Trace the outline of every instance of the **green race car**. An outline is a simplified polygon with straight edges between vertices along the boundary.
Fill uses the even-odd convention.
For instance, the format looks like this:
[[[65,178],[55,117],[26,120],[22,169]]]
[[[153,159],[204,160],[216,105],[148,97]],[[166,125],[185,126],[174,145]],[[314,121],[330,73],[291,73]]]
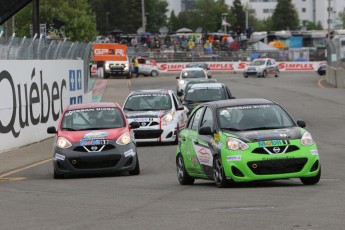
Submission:
[[[196,179],[205,179],[214,180],[218,187],[225,187],[231,183],[264,180],[270,180],[294,178],[299,178],[306,185],[312,185],[319,182],[321,175],[321,168],[317,146],[309,132],[303,128],[307,125],[301,120],[294,121],[288,113],[276,102],[265,99],[256,98],[252,99],[238,99],[217,101],[201,104],[194,109],[189,117],[187,127],[179,133],[179,142],[176,153],[177,176],[181,185],[193,184]]]

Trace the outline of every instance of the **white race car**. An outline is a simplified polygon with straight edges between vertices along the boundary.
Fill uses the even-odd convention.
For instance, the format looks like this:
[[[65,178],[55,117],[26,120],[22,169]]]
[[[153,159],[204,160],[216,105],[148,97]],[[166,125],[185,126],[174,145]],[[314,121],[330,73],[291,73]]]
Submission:
[[[136,142],[171,142],[177,144],[178,140],[178,132],[186,126],[188,109],[182,105],[176,94],[171,90],[159,89],[157,90],[143,90],[133,91],[127,98],[124,104],[123,108],[129,123],[136,121],[140,124],[139,128],[133,130],[135,136]]]

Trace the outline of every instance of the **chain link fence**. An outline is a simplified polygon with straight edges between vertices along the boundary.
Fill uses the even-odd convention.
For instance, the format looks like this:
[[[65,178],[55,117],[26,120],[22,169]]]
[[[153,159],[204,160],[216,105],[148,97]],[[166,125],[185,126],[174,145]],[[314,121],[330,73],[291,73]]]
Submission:
[[[4,34],[0,32],[0,60],[67,60],[65,59],[74,60],[83,60],[84,64],[84,71],[85,75],[84,80],[85,86],[88,86],[90,75],[90,68],[89,64],[91,56],[92,47],[92,43],[85,43],[73,42],[66,40],[48,40],[43,37],[37,38],[36,36],[32,38],[27,38],[25,37],[21,38],[13,36],[8,38],[1,36]],[[88,87],[85,87],[85,92],[89,91]]]

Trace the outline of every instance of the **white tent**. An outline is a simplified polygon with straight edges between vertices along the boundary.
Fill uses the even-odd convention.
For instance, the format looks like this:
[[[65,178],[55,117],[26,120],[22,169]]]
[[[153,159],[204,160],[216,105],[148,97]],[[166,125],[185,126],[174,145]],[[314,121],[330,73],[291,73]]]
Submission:
[[[252,46],[255,51],[278,51],[279,49],[266,44],[260,41],[255,43]]]
[[[194,32],[190,29],[186,28],[182,28],[178,30],[177,29],[176,33],[191,33]]]

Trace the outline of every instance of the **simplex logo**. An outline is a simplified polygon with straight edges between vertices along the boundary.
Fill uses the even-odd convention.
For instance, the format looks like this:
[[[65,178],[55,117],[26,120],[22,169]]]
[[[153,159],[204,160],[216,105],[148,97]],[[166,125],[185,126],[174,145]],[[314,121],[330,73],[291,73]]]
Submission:
[[[35,68],[33,68],[29,82],[19,84],[15,85],[14,80],[10,73],[5,70],[0,73],[0,86],[3,84],[6,88],[9,84],[11,95],[7,96],[12,98],[12,105],[8,105],[11,111],[7,113],[8,117],[0,117],[0,133],[7,133],[12,132],[12,134],[16,139],[20,134],[21,130],[31,125],[34,126],[40,123],[47,123],[51,115],[54,121],[57,121],[64,108],[63,101],[63,96],[66,89],[67,91],[67,84],[64,78],[60,82],[54,81],[49,85],[44,82],[42,70],[39,73],[39,77],[36,73]],[[36,110],[38,106],[40,109]]]

